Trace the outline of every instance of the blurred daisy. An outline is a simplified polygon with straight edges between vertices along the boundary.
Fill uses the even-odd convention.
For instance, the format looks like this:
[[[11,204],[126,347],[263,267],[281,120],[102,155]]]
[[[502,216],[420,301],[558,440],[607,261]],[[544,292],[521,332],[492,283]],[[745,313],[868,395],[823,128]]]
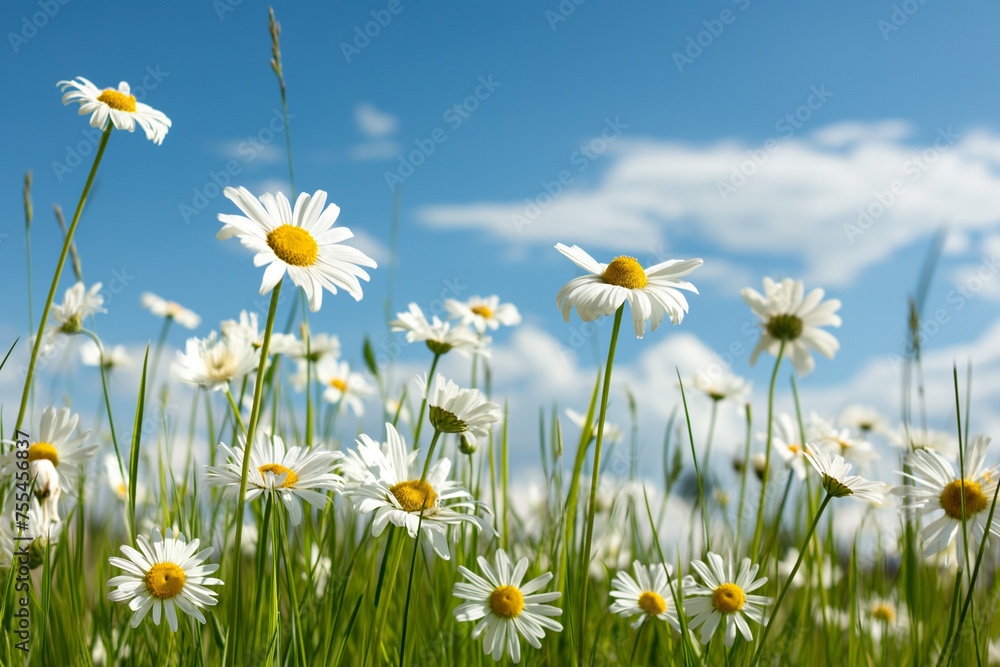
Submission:
[[[554,248],[590,274],[573,279],[561,288],[557,295],[557,305],[561,310],[565,321],[569,322],[571,310],[575,306],[582,321],[588,322],[613,313],[627,300],[632,313],[635,335],[641,339],[645,331],[646,321],[650,321],[650,330],[654,332],[666,315],[674,325],[679,324],[688,310],[688,304],[680,289],[698,293],[694,285],[678,278],[685,277],[704,263],[701,259],[669,260],[644,269],[634,257],[618,256],[609,264],[599,263],[579,246],[568,247],[559,242]]]
[[[32,479],[34,479],[41,461],[48,461],[58,474],[60,488],[72,493],[76,487],[76,481],[81,467],[90,460],[99,447],[95,444],[84,445],[91,431],[78,432],[79,415],[73,414],[69,408],[46,407],[42,412],[37,431],[33,431],[34,441],[29,445],[27,459]],[[18,469],[16,451],[12,449],[4,456],[5,466],[2,474],[11,475]]]
[[[482,635],[484,651],[498,661],[507,653],[516,665],[520,660],[520,634],[535,648],[540,650],[545,628],[557,633],[563,629],[560,623],[550,617],[561,615],[561,609],[547,604],[559,598],[560,592],[539,593],[554,577],[548,572],[522,585],[529,563],[528,558],[523,558],[514,566],[504,549],[497,549],[494,567],[481,555],[477,561],[484,576],[479,576],[461,565],[458,570],[468,581],[454,583],[453,596],[468,601],[460,605],[453,612],[459,622],[478,621],[472,631],[473,641]]]
[[[389,522],[406,529],[410,537],[416,537],[419,527],[430,541],[435,552],[443,559],[449,559],[448,530],[464,523],[491,530],[488,524],[471,512],[482,506],[457,482],[448,480],[452,462],[446,457],[442,457],[430,466],[425,479],[421,482],[422,466],[417,465],[416,452],[410,451],[402,437],[391,424],[386,424],[388,442],[382,446],[363,433],[359,436],[357,452],[366,465],[368,472],[360,484],[345,487],[345,492],[351,499],[357,512],[361,514],[375,512],[372,524],[372,534],[377,537],[382,533]],[[459,536],[452,532],[453,541]]]
[[[804,451],[800,430],[797,423],[786,413],[781,413],[774,419],[772,435],[772,446],[784,462],[786,469],[792,470],[800,480],[804,480],[806,473]],[[758,434],[758,439],[766,441],[766,434]]]
[[[291,356],[316,362],[326,357],[337,358],[341,355],[341,344],[337,336],[324,333],[309,333],[308,352],[306,348],[305,327],[303,327],[303,338],[297,341],[296,348],[290,352]]]
[[[478,438],[488,438],[490,425],[500,420],[501,414],[498,404],[488,401],[483,394],[476,389],[462,389],[455,383],[438,374],[433,387],[429,392],[425,391],[428,384],[426,376],[418,376],[418,380],[428,404],[430,421],[435,429],[443,433],[462,434],[471,447],[476,447]]]
[[[963,503],[970,551],[970,562],[974,561],[980,543],[988,529],[993,535],[1000,536],[1000,513],[987,525],[990,506],[997,487],[998,466],[985,467],[984,461],[990,438],[977,434],[969,444],[964,459],[964,482],[951,462],[936,450],[921,449],[910,452],[905,459],[909,472],[899,473],[913,481],[915,485],[896,486],[891,493],[907,499],[900,505],[900,509],[913,509],[924,515],[942,512],[922,530],[924,558],[945,551],[955,539],[959,564],[965,564],[964,540],[959,533],[963,524]]]
[[[84,283],[78,282],[66,290],[62,303],[52,305],[50,313],[56,326],[49,330],[51,334],[59,333],[70,334],[78,333],[83,327],[83,321],[95,314],[108,312],[103,307],[104,298],[100,293],[102,285],[100,282],[93,284],[89,290],[85,288]]]
[[[849,428],[838,429],[827,423],[825,427],[820,426],[812,436],[815,441],[832,452],[856,463],[860,466],[872,462],[880,457],[868,441],[853,437]]]
[[[187,382],[201,386],[208,390],[219,391],[228,390],[230,382],[243,377],[256,370],[259,359],[258,354],[247,339],[219,337],[214,330],[206,339],[188,338],[184,352],[178,351],[172,369],[176,377]]]
[[[746,619],[762,624],[764,606],[771,603],[770,598],[748,594],[767,583],[767,577],[755,579],[758,568],[749,558],[744,558],[734,578],[731,559],[727,566],[718,554],[707,552],[707,563],[699,560],[692,561],[692,566],[705,584],[700,586],[689,574],[682,588],[688,597],[683,601],[684,612],[688,618],[688,627],[692,629],[701,627],[700,641],[707,645],[721,622],[725,620],[725,646],[730,647],[734,644],[737,628],[747,642],[754,640]]]
[[[741,401],[749,395],[751,385],[743,378],[724,371],[718,373],[698,372],[691,379],[691,383],[694,388],[704,393],[714,401],[728,400]]]
[[[811,464],[821,476],[824,489],[833,497],[851,496],[871,502],[877,505],[882,503],[884,499],[884,492],[886,485],[880,482],[867,480],[860,476],[853,476],[849,475],[852,465],[846,462],[842,456],[838,455],[832,456],[824,449],[807,444],[805,455]]]
[[[879,644],[884,638],[908,636],[910,627],[909,620],[909,614],[906,604],[901,601],[898,605],[889,599],[876,597],[860,605],[861,616],[860,623],[868,632],[874,642]]]
[[[259,329],[259,318],[257,313],[244,310],[240,313],[239,320],[225,320],[220,323],[220,329],[224,339],[241,339],[256,349],[262,348],[263,344],[264,332]],[[272,332],[269,348],[269,355],[290,354],[298,350],[298,342],[294,335]]]
[[[120,345],[112,347],[105,347],[103,363],[104,369],[109,371],[118,368],[128,368],[132,366],[132,360],[128,355],[124,346]],[[97,344],[92,340],[86,340],[80,349],[81,359],[83,364],[89,366],[102,366],[101,351]]]
[[[604,441],[613,443],[618,442],[624,437],[620,427],[612,423],[605,421],[604,430]],[[565,416],[582,431],[584,428],[587,416],[572,409],[568,408],[564,410]],[[591,439],[596,438],[598,426],[597,419],[591,425],[590,435]]]
[[[110,88],[102,90],[83,77],[78,77],[74,80],[57,82],[64,93],[62,100],[64,106],[76,101],[80,104],[79,115],[91,114],[90,126],[104,130],[110,120],[116,129],[133,132],[137,123],[144,131],[147,138],[157,144],[161,144],[171,125],[170,119],[163,113],[137,100],[131,93],[129,84],[124,81],[120,82],[117,90]]]
[[[917,450],[924,449],[937,451],[947,457],[956,458],[958,453],[958,441],[951,433],[929,429],[909,428],[906,424],[901,424],[897,432],[890,435],[890,442],[899,447],[910,450]]]
[[[397,313],[397,319],[389,323],[393,331],[406,331],[406,341],[411,342],[424,341],[433,354],[444,354],[454,349],[467,358],[473,349],[482,356],[490,356],[486,347],[491,341],[491,337],[478,337],[468,326],[460,325],[453,328],[449,322],[443,322],[435,315],[430,323],[416,303],[410,303],[406,312]]]
[[[204,624],[206,620],[200,609],[217,604],[216,593],[207,586],[222,585],[222,580],[206,576],[218,570],[219,564],[202,564],[214,551],[212,546],[198,552],[200,541],[196,539],[187,544],[182,534],[175,534],[168,528],[165,540],[158,529],[154,529],[151,544],[142,534],[137,537],[139,551],[127,545],[121,545],[121,551],[127,558],[109,557],[109,564],[123,570],[128,574],[112,577],[107,584],[118,589],[108,592],[108,600],[123,602],[130,601],[129,606],[133,611],[131,626],[136,628],[151,609],[154,623],[159,626],[161,616],[165,615],[171,631],[177,632],[178,627],[177,610],[192,616]]]
[[[388,420],[395,420],[398,413],[398,421],[404,424],[410,424],[412,417],[409,408],[405,403],[401,403],[399,400],[389,398],[385,404],[385,412]]]
[[[611,612],[627,617],[639,615],[638,619],[630,626],[637,630],[648,618],[656,618],[669,623],[676,631],[681,631],[671,589],[676,587],[668,585],[668,573],[672,575],[674,569],[668,564],[654,564],[647,566],[635,561],[632,565],[635,579],[625,571],[619,571],[612,583],[612,590],[610,594],[615,600],[610,608]]]
[[[199,326],[201,319],[199,315],[175,302],[165,300],[158,296],[150,292],[146,292],[141,295],[141,305],[149,310],[155,315],[175,321],[185,327],[192,330]]]
[[[813,579],[815,585],[819,585],[821,578],[823,587],[829,589],[838,584],[842,576],[841,568],[824,557],[821,572],[817,572]],[[778,562],[777,566],[779,578],[783,580],[789,577],[796,563],[800,553],[798,549],[790,546],[784,559]],[[800,587],[806,584],[806,568],[800,568],[789,586],[794,587]]]
[[[339,405],[341,410],[348,406],[356,417],[361,417],[364,413],[364,400],[370,397],[375,393],[375,389],[368,381],[362,373],[352,372],[347,361],[339,361],[332,357],[325,357],[316,364],[314,372],[317,381],[325,387],[323,398],[332,404]],[[305,362],[299,361],[299,374],[304,377],[305,373]]]
[[[785,342],[785,355],[790,357],[797,373],[802,377],[814,369],[815,363],[809,351],[811,347],[831,360],[839,348],[839,341],[821,326],[841,326],[841,318],[834,313],[840,308],[841,302],[835,299],[821,302],[825,293],[821,288],[813,289],[805,298],[802,280],[784,279],[780,284],[765,276],[763,280],[765,292],[763,296],[751,288],[744,288],[741,294],[752,310],[762,321],[759,325],[762,329],[761,338],[750,357],[750,364],[754,365],[759,354],[764,350],[777,357],[782,340]]]
[[[487,297],[474,296],[465,302],[454,299],[447,299],[444,306],[451,314],[453,318],[460,318],[460,325],[471,326],[480,334],[484,334],[487,328],[497,330],[501,324],[507,326],[515,326],[521,323],[522,319],[515,305],[508,303],[500,304],[498,296],[494,295]]]
[[[342,480],[334,471],[334,463],[341,457],[340,453],[314,447],[310,450],[295,446],[287,449],[281,436],[257,432],[250,456],[245,500],[251,502],[262,495],[275,496],[274,500],[281,500],[287,509],[292,526],[299,525],[303,516],[301,501],[307,502],[318,510],[325,508],[330,499],[326,492],[340,489]],[[237,497],[241,484],[246,438],[240,434],[238,447],[231,449],[223,443],[219,447],[226,457],[226,463],[216,467],[207,466],[207,483],[224,488],[226,497]]]
[[[376,262],[357,249],[340,243],[354,236],[348,227],[333,227],[341,209],[333,203],[326,207],[327,192],[318,189],[313,195],[300,192],[293,210],[284,194],[265,193],[258,199],[245,188],[226,187],[223,194],[240,208],[244,215],[219,214],[219,220],[225,224],[217,234],[219,240],[237,237],[245,247],[255,251],[254,263],[257,267],[267,265],[260,289],[262,295],[271,291],[287,272],[293,283],[303,288],[312,312],[320,310],[324,288],[335,295],[338,287],[346,291],[358,301],[362,299],[362,290],[358,279],[370,280],[369,274],[361,266],[377,268]]]
[[[871,432],[882,432],[886,430],[887,426],[885,418],[874,408],[865,405],[855,404],[845,408],[840,415],[839,422],[842,426],[859,430],[864,434]]]
[[[109,453],[104,456],[104,463],[105,479],[109,488],[120,501],[127,502],[129,493],[127,479],[122,473],[122,469],[119,465],[118,460],[114,454]],[[140,487],[137,491],[137,499],[142,496],[142,491]]]
[[[46,459],[39,459],[29,464],[30,475],[34,482],[33,487],[34,496],[40,504],[43,525],[59,522],[58,503],[62,490],[58,473],[52,462]]]

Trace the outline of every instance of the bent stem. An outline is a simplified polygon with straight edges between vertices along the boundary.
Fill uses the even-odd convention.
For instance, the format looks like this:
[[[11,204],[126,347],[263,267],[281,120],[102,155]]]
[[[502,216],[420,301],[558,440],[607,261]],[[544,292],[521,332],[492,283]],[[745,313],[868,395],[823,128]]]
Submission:
[[[770,464],[773,430],[773,414],[774,392],[777,374],[783,357],[786,341],[782,339],[770,382],[768,402],[767,435],[765,457],[765,464],[755,529],[750,554],[752,559],[756,560],[763,526],[766,494],[769,482]],[[748,460],[745,465],[750,465]]]
[[[35,366],[45,332],[48,317],[59,283],[62,271],[83,209],[114,126],[110,121],[101,138],[92,168],[89,174],[69,228],[65,235],[64,242],[44,308],[42,312],[34,342],[27,372],[18,415],[15,425],[15,430],[22,426],[27,406]]]
[[[419,446],[419,440],[422,428],[423,420],[426,410],[428,397],[436,368],[442,353],[435,352],[424,390],[424,396],[415,429],[413,446],[415,451]]]
[[[582,559],[581,576],[583,577],[580,608],[580,616],[577,651],[578,664],[584,664],[584,653],[585,641],[584,634],[586,622],[586,605],[589,580],[589,565],[591,558],[594,519],[596,507],[601,455],[607,407],[610,390],[610,383],[617,340],[624,309],[624,302],[616,311],[608,354],[602,391],[595,450],[586,529]]]

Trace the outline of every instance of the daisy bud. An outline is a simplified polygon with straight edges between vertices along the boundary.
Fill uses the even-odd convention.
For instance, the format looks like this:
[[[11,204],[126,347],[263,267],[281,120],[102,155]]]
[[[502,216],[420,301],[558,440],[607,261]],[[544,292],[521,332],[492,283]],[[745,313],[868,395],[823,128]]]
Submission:
[[[471,442],[463,435],[460,440],[459,450],[462,454],[469,455],[473,454],[477,450],[477,446],[475,442]]]

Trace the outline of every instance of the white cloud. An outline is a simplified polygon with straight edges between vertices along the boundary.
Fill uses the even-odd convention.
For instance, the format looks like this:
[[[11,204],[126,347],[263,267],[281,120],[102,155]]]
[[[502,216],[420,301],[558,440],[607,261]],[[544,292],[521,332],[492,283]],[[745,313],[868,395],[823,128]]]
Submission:
[[[573,242],[584,246],[648,254],[668,236],[676,241],[690,238],[742,256],[771,256],[802,261],[806,280],[832,285],[849,284],[866,268],[936,230],[946,220],[957,232],[982,231],[1000,221],[1000,135],[985,131],[957,133],[943,126],[928,141],[914,141],[909,126],[900,120],[877,123],[842,123],[765,146],[730,140],[701,145],[652,140],[619,140],[609,148],[605,171],[595,184],[584,186],[574,182],[552,198],[541,183],[553,181],[558,174],[539,174],[539,190],[514,200],[430,205],[417,212],[421,222],[438,229],[479,229],[510,241],[534,243]]]
[[[391,253],[389,249],[379,240],[367,232],[354,226],[350,226],[351,231],[354,233],[354,237],[346,242],[346,244],[355,247],[376,261],[380,267],[385,265],[389,261]]]
[[[396,131],[400,122],[395,115],[380,110],[370,103],[363,103],[355,106],[355,121],[360,131],[370,137],[383,137]]]
[[[387,139],[379,139],[357,144],[351,147],[349,155],[350,159],[357,161],[363,161],[382,160],[394,158],[400,153],[401,147],[397,142]]]

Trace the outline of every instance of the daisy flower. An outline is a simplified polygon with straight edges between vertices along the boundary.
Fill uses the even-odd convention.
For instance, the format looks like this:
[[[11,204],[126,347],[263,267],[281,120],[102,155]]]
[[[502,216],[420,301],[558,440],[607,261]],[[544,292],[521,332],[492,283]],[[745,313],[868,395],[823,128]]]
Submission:
[[[612,423],[605,421],[604,430],[604,438],[605,442],[615,443],[619,441],[624,437],[620,427]],[[564,410],[565,416],[575,425],[583,431],[587,416],[569,408]],[[591,426],[591,439],[596,438],[598,427],[598,423],[596,419]]]
[[[62,304],[53,304],[50,310],[53,321],[59,325],[53,328],[52,333],[74,334],[82,330],[84,320],[97,313],[104,313],[108,312],[103,307],[104,298],[100,293],[102,282],[94,283],[88,291],[83,282],[78,282],[65,291]]]
[[[821,476],[824,488],[830,496],[837,498],[847,496],[851,496],[871,502],[877,505],[883,503],[885,485],[880,482],[866,480],[862,476],[848,475],[853,465],[845,462],[844,458],[838,454],[832,457],[825,449],[816,447],[807,443],[805,455],[809,462]]]
[[[259,318],[257,313],[244,310],[240,313],[239,320],[225,320],[220,323],[220,328],[223,338],[230,339],[241,339],[250,344],[253,348],[258,349],[263,346],[264,332],[259,329]],[[272,332],[269,348],[269,355],[290,354],[298,350],[299,342],[293,334],[285,334],[278,332]]]
[[[159,145],[171,126],[171,121],[165,114],[137,100],[131,93],[129,84],[124,81],[120,82],[117,90],[110,88],[102,90],[83,77],[78,77],[74,80],[57,82],[64,93],[62,100],[64,106],[76,101],[80,104],[79,115],[91,114],[90,126],[104,130],[110,120],[116,129],[133,132],[137,124],[143,129],[148,139]]]
[[[387,424],[387,444],[380,445],[365,434],[359,435],[357,452],[367,467],[366,475],[360,484],[346,486],[345,492],[351,499],[357,512],[361,514],[375,513],[372,525],[372,534],[377,537],[382,533],[389,522],[406,529],[410,537],[416,537],[419,527],[430,541],[435,552],[445,560],[451,559],[447,537],[449,530],[464,523],[491,530],[489,524],[472,513],[481,505],[457,482],[448,480],[452,462],[444,456],[430,466],[425,479],[421,482],[422,466],[417,466],[417,451],[410,451],[402,437],[391,424]],[[459,536],[453,533],[453,540]]]
[[[109,557],[110,565],[124,570],[126,574],[112,577],[107,584],[117,589],[108,592],[108,600],[121,602],[130,601],[129,606],[133,611],[131,626],[136,628],[152,608],[154,624],[158,625],[165,614],[170,630],[176,632],[178,628],[177,609],[195,618],[203,624],[207,622],[200,609],[217,604],[216,593],[207,586],[224,584],[220,579],[207,577],[218,569],[218,564],[203,564],[215,550],[212,546],[198,552],[199,539],[187,543],[182,535],[167,528],[165,540],[158,529],[154,529],[151,543],[142,534],[137,537],[139,550],[123,544],[120,549],[127,558]]]
[[[393,331],[406,331],[406,340],[410,342],[423,341],[434,354],[445,354],[453,349],[468,358],[470,351],[475,351],[482,356],[489,357],[489,350],[484,348],[491,342],[491,337],[479,337],[466,326],[462,325],[452,328],[450,322],[442,322],[435,314],[429,323],[419,306],[415,303],[410,303],[407,312],[397,313],[397,319],[389,323]]]
[[[510,303],[499,304],[499,296],[494,295],[487,297],[474,296],[465,302],[447,298],[445,302],[445,308],[451,313],[452,317],[460,319],[460,325],[471,326],[481,335],[485,333],[486,329],[497,330],[501,324],[507,326],[515,326],[521,323],[522,319],[516,307]]]
[[[818,586],[821,580],[824,587],[830,589],[838,584],[842,576],[841,567],[824,557],[821,568],[821,572],[816,572],[816,576],[812,577],[814,584]],[[790,576],[799,557],[800,553],[798,549],[790,546],[784,559],[778,562],[777,569],[779,578],[783,580]],[[805,570],[800,568],[796,573],[790,584],[791,587],[798,588],[805,585],[807,576]]]
[[[688,598],[684,600],[684,612],[689,619],[688,626],[692,630],[701,626],[701,642],[707,645],[721,622],[725,620],[725,645],[730,648],[734,643],[737,628],[748,643],[753,640],[747,619],[762,625],[764,606],[772,602],[770,598],[748,594],[767,583],[767,577],[755,579],[759,565],[752,565],[749,558],[743,558],[738,572],[734,578],[731,559],[727,567],[720,555],[708,551],[707,557],[708,563],[699,560],[693,561],[692,566],[705,584],[700,586],[689,574],[683,588]]]
[[[300,192],[293,210],[284,194],[265,193],[258,199],[245,188],[226,187],[223,194],[241,209],[244,215],[219,214],[219,220],[225,224],[216,236],[220,241],[237,236],[244,246],[256,252],[254,266],[266,266],[260,290],[262,295],[271,291],[287,272],[292,281],[305,291],[312,312],[320,310],[324,288],[335,294],[338,287],[345,290],[359,302],[363,297],[358,277],[367,281],[371,278],[361,267],[377,268],[376,262],[357,249],[340,243],[354,236],[348,227],[333,227],[341,209],[333,203],[326,207],[327,192],[318,189],[313,195]]]
[[[250,502],[263,495],[276,496],[275,500],[281,500],[287,509],[293,527],[301,522],[303,514],[300,501],[305,501],[321,511],[328,504],[329,498],[325,491],[340,490],[342,480],[334,471],[334,462],[341,457],[341,453],[315,448],[309,450],[295,446],[287,449],[283,440],[280,436],[257,432],[250,456],[245,500]],[[239,435],[239,447],[232,449],[220,442],[220,447],[227,459],[225,464],[215,467],[207,466],[207,481],[211,485],[225,488],[225,496],[234,497],[238,495],[241,484],[245,447],[245,436]]]
[[[562,287],[557,295],[557,305],[561,310],[565,321],[569,322],[571,310],[575,306],[580,317],[585,323],[612,314],[627,300],[632,313],[635,335],[641,339],[645,331],[646,321],[650,321],[650,331],[655,331],[666,314],[674,325],[679,324],[688,310],[688,304],[680,289],[698,293],[694,285],[678,278],[685,277],[704,263],[701,259],[669,260],[644,269],[634,257],[618,256],[609,264],[599,263],[579,246],[568,247],[561,243],[554,247],[590,275],[575,278]]]
[[[375,388],[371,385],[362,373],[351,371],[347,361],[339,361],[332,357],[326,357],[317,363],[313,372],[318,382],[325,387],[323,398],[332,404],[340,405],[340,409],[348,406],[356,417],[361,417],[364,413],[364,399],[371,397],[375,392]],[[306,362],[299,361],[299,371],[303,385],[306,369]]]
[[[745,379],[727,372],[723,371],[719,373],[700,372],[695,374],[691,379],[692,386],[708,396],[714,401],[728,400],[740,401],[749,395],[751,386]]]
[[[784,462],[786,469],[792,470],[800,480],[804,480],[806,473],[804,452],[800,430],[797,423],[786,413],[782,413],[774,419],[772,435],[772,447],[779,455]],[[761,433],[757,438],[766,442],[767,434]]]
[[[923,449],[934,450],[948,457],[957,457],[958,449],[958,442],[952,433],[930,429],[910,428],[905,424],[901,424],[897,433],[890,434],[890,442],[894,445],[909,450],[918,450]]]
[[[879,455],[868,441],[853,437],[849,428],[838,429],[827,423],[820,423],[812,438],[830,451],[854,462],[861,466],[878,459]]]
[[[680,631],[679,621],[673,599],[673,591],[675,587],[668,584],[668,574],[672,575],[674,569],[668,564],[655,564],[647,566],[635,561],[632,565],[635,579],[625,571],[619,571],[612,583],[612,590],[610,594],[615,600],[608,611],[627,617],[639,615],[638,619],[630,626],[637,630],[648,618],[656,618],[669,623],[675,630]]]
[[[453,612],[459,622],[478,621],[472,631],[473,641],[482,635],[484,652],[493,656],[493,661],[499,661],[506,651],[516,665],[520,660],[520,635],[536,649],[540,649],[545,627],[554,632],[561,632],[563,626],[551,617],[562,614],[560,608],[545,604],[560,598],[560,592],[538,593],[554,578],[550,571],[522,585],[529,563],[528,558],[523,558],[514,566],[504,549],[497,549],[494,567],[481,555],[477,561],[484,576],[479,576],[463,566],[459,566],[459,571],[468,581],[454,583],[453,596],[469,601],[459,605]]]
[[[325,333],[309,333],[309,347],[307,352],[305,336],[307,332],[303,326],[303,338],[297,341],[296,347],[289,354],[296,358],[317,362],[326,357],[337,358],[341,355],[341,344],[337,336]]]
[[[980,542],[987,531],[1000,537],[1000,514],[994,516],[993,521],[987,525],[990,506],[997,487],[998,466],[985,467],[984,461],[990,438],[979,434],[969,443],[964,459],[964,482],[951,461],[935,450],[921,449],[910,452],[906,457],[907,466],[911,472],[901,472],[916,484],[895,487],[892,492],[907,499],[899,508],[919,510],[920,516],[940,512],[922,531],[924,557],[929,557],[946,550],[954,539],[957,543],[957,557],[960,564],[965,564],[964,541],[959,533],[963,524],[963,500],[970,551],[969,559],[974,560]]]
[[[112,347],[105,347],[103,363],[105,370],[112,370],[118,368],[128,368],[132,366],[132,360],[128,355],[124,346],[120,345]],[[89,366],[102,366],[101,350],[93,340],[86,340],[80,349],[81,359],[83,364]]]
[[[123,476],[118,460],[114,454],[108,453],[104,458],[105,479],[109,488],[117,498],[123,502],[128,502],[128,485],[127,478]],[[138,493],[137,496],[141,496],[141,489],[137,489]]]
[[[811,347],[831,360],[839,348],[839,341],[820,326],[841,326],[841,318],[834,313],[840,308],[841,302],[835,299],[821,302],[825,293],[821,288],[813,289],[805,298],[802,280],[784,279],[780,284],[765,276],[763,280],[765,292],[763,296],[751,288],[744,288],[741,294],[754,313],[762,320],[759,324],[762,330],[761,338],[750,357],[750,364],[754,365],[761,351],[777,356],[783,340],[785,344],[785,353],[789,356],[799,376],[804,376],[814,369],[815,363],[809,351]]]
[[[478,438],[488,438],[490,425],[500,420],[501,416],[498,404],[488,401],[483,394],[476,389],[462,389],[455,383],[438,374],[433,387],[428,394],[426,390],[428,384],[426,376],[418,376],[418,380],[428,404],[431,424],[440,432],[462,434],[471,447],[476,447]]]
[[[885,431],[887,427],[885,418],[874,408],[865,405],[855,404],[847,407],[843,410],[840,416],[839,423],[843,426],[859,430],[863,434],[867,434],[871,432],[881,432]]]
[[[192,330],[199,326],[201,319],[199,315],[175,302],[165,300],[158,296],[150,292],[146,292],[141,295],[141,305],[149,310],[155,315],[173,320],[185,327]]]
[[[231,381],[243,377],[257,369],[259,358],[258,354],[247,339],[219,337],[214,330],[206,339],[188,338],[184,352],[178,351],[171,369],[180,380],[199,385],[208,390],[219,391],[227,390]]]
[[[38,429],[32,432],[34,438],[28,449],[29,471],[33,480],[41,461],[48,461],[59,475],[59,486],[70,493],[74,491],[80,468],[90,460],[99,447],[95,444],[84,445],[91,431],[78,432],[79,415],[73,414],[69,408],[48,407],[43,410]],[[2,475],[11,475],[18,470],[16,452],[12,449],[4,456],[5,464]]]

